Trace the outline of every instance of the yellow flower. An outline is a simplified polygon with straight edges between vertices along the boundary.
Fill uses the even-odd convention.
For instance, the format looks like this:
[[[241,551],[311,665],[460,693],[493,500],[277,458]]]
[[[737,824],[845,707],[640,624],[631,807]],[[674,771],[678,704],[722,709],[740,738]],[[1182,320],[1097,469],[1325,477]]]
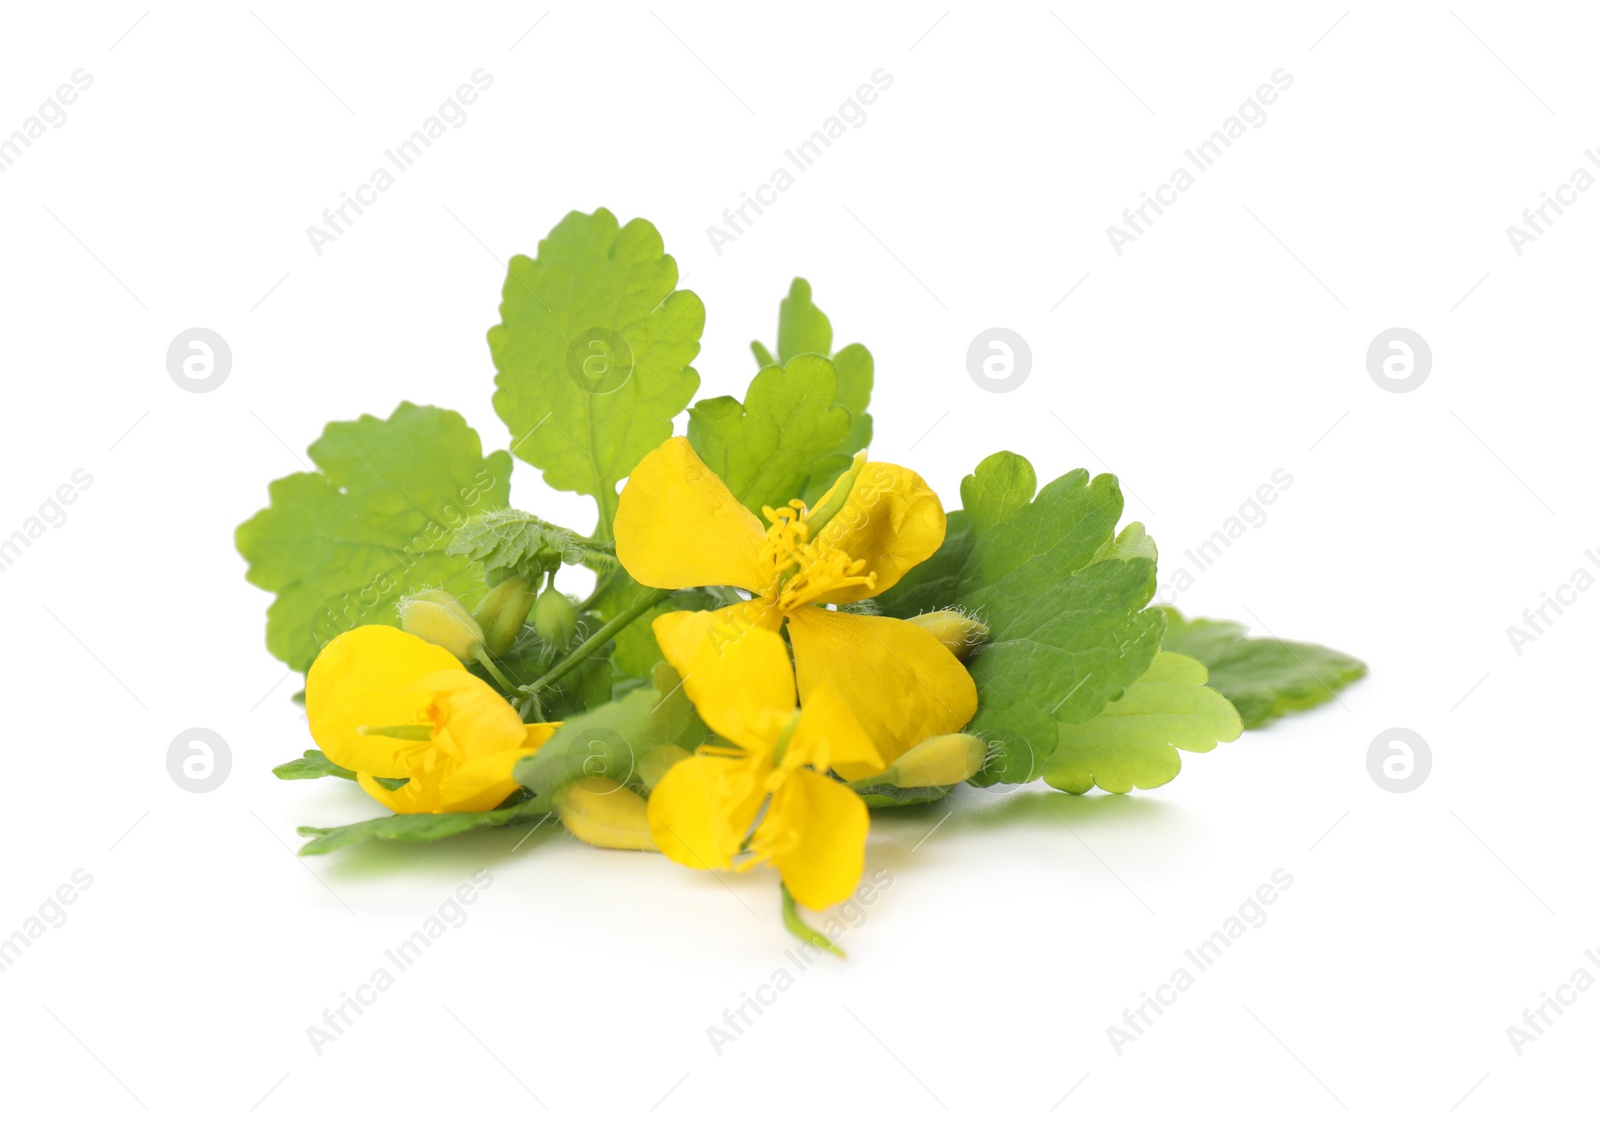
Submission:
[[[884,767],[867,734],[831,686],[819,685],[801,709],[795,709],[795,681],[785,645],[777,633],[758,626],[721,641],[707,634],[689,655],[693,669],[683,683],[707,724],[733,746],[703,746],[697,754],[674,765],[651,793],[648,807],[654,841],[669,858],[693,868],[731,869],[749,835],[751,852],[736,868],[767,864],[777,868],[796,901],[809,908],[822,910],[850,896],[861,877],[870,815],[860,796],[828,775],[829,769],[855,765],[871,775]],[[767,811],[751,836],[751,829],[768,798]]]
[[[654,632],[668,661],[687,679],[692,656],[707,637],[728,637],[751,623],[775,632],[787,622],[800,696],[806,705],[826,687],[857,717],[886,762],[929,737],[961,730],[977,709],[976,689],[963,665],[934,635],[910,621],[829,610],[822,605],[847,605],[883,592],[940,547],[947,523],[938,497],[915,473],[892,464],[869,462],[844,475],[810,512],[798,499],[779,510],[765,509],[770,525],[764,528],[679,436],[644,457],[622,491],[615,526],[617,557],[635,581],[654,588],[731,585],[751,592],[751,600],[714,611],[669,613],[655,620]],[[872,774],[841,759],[835,769],[850,780]],[[807,521],[817,511],[836,512],[817,528]]]
[[[307,675],[306,710],[313,739],[332,762],[356,772],[362,789],[396,813],[480,811],[494,809],[518,788],[511,770],[553,734],[558,723],[525,725],[515,709],[488,684],[466,671],[460,661],[446,650],[394,627],[372,624],[341,634],[324,647]],[[409,779],[403,786],[391,791],[376,778]]]

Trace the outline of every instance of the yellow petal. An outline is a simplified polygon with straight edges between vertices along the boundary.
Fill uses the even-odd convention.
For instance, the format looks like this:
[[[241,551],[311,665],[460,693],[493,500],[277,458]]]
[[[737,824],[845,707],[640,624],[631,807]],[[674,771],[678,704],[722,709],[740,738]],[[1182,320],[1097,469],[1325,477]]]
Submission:
[[[646,802],[635,792],[605,777],[586,777],[567,786],[556,795],[554,801],[558,816],[569,831],[581,840],[595,847],[626,850],[659,850],[652,838]]]
[[[873,588],[848,587],[829,597],[829,603],[848,603],[884,592],[898,582],[907,571],[933,555],[944,540],[947,519],[938,496],[914,471],[892,464],[869,461],[855,479],[843,507],[815,535],[817,549],[837,548],[853,559],[864,562],[866,570],[877,576]],[[825,495],[816,507],[827,505],[831,496]]]
[[[769,607],[755,600],[710,611],[668,613],[653,621],[654,633],[666,659],[684,680],[681,686],[709,727],[752,752],[770,749],[777,732],[771,729],[777,713],[786,722],[795,705],[795,679],[787,647],[776,630],[782,619]]]
[[[522,747],[528,735],[527,729],[516,710],[489,684],[466,671],[458,670],[435,671],[415,681],[411,688],[429,695],[428,717],[436,726],[432,742],[440,751],[461,762],[499,754]]]
[[[519,788],[512,776],[513,767],[527,754],[527,749],[519,748],[412,777],[407,784],[391,792],[368,773],[358,773],[358,780],[364,791],[397,814],[488,811],[496,808]]]
[[[497,807],[518,789],[519,785],[512,776],[515,765],[528,754],[524,748],[518,747],[507,751],[479,757],[449,771],[440,780],[441,811],[485,811]]]
[[[684,437],[673,437],[644,457],[631,474],[621,494],[614,524],[617,558],[632,577],[645,586],[667,589],[726,584],[756,592],[771,583],[774,575],[762,558],[766,532],[760,520],[738,501],[721,480],[700,460]]]
[[[883,771],[885,764],[870,738],[839,693],[830,685],[825,683],[812,690],[805,702],[784,758],[786,765],[812,764],[822,770],[857,764],[867,769],[866,776]]]
[[[522,743],[523,747],[532,750],[536,749],[549,740],[560,727],[561,722],[550,722],[548,723],[530,723],[525,725],[525,736]]]
[[[865,731],[886,765],[927,737],[959,731],[972,718],[978,704],[974,682],[964,666],[931,634],[909,621],[804,607],[791,614],[789,624],[803,714],[815,690],[831,685]],[[835,769],[848,779],[862,779],[875,773],[871,765],[835,764]]]
[[[648,804],[652,836],[662,852],[676,862],[694,868],[729,869],[765,797],[764,770],[745,759],[700,754],[674,765],[652,792]]]
[[[786,775],[753,841],[757,852],[768,851],[794,898],[807,909],[823,910],[849,897],[859,883],[864,866],[864,849],[869,827],[869,814],[861,797],[835,781],[811,770],[798,770]]]
[[[447,651],[393,627],[371,624],[338,635],[323,648],[307,675],[306,711],[312,737],[329,759],[343,767],[380,776],[407,775],[402,759],[416,750],[417,743],[360,734],[358,728],[427,724],[428,693],[410,689],[412,684],[430,673],[452,670],[463,673],[461,663]]]
[[[364,791],[396,814],[423,813],[434,809],[432,805],[436,801],[431,794],[424,794],[423,787],[416,781],[410,781],[402,787],[392,791],[380,784],[372,774],[362,772],[357,774],[358,783]]]

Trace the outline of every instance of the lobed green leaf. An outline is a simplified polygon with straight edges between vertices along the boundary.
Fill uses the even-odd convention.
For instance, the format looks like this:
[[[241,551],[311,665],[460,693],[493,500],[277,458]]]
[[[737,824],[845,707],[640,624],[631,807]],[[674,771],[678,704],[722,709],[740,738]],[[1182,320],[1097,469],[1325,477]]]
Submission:
[[[743,403],[726,396],[699,401],[689,412],[688,439],[699,456],[747,508],[760,515],[763,507],[781,507],[802,494],[820,462],[828,460],[846,441],[852,425],[851,412],[834,404],[837,396],[837,378],[832,361],[820,355],[806,354],[790,358],[783,367],[773,366],[761,370],[750,384]]]
[[[1118,698],[1086,722],[1060,725],[1057,746],[1045,764],[1042,777],[1052,786],[1079,795],[1094,787],[1113,793],[1158,787],[1174,779],[1182,767],[1177,749],[1201,753],[1238,738],[1243,728],[1238,714],[1224,696],[1206,685],[1207,668],[1188,656],[1164,651],[1157,655],[1147,671]]]
[[[832,405],[847,411],[851,417],[846,433],[833,449],[817,456],[803,485],[778,501],[799,497],[813,504],[851,462],[856,453],[870,444],[873,422],[867,411],[874,380],[874,366],[871,353],[857,342],[832,353],[833,329],[828,317],[813,303],[810,283],[798,277],[793,280],[789,294],[780,303],[777,352],[776,357],[762,344],[754,341],[751,346],[761,368],[784,367],[800,355],[831,356],[835,377]]]
[[[1256,728],[1283,714],[1311,708],[1333,699],[1339,690],[1364,676],[1367,666],[1356,658],[1319,645],[1267,637],[1247,637],[1245,626],[1236,622],[1198,618],[1188,619],[1171,606],[1164,608],[1167,623],[1164,648],[1196,658],[1210,670],[1210,685],[1229,699],[1238,711],[1245,728]]]
[[[961,485],[964,509],[950,516],[946,539],[938,552],[877,600],[882,611],[906,617],[954,604],[979,617],[990,627],[989,639],[967,665],[978,688],[979,708],[970,727],[999,743],[996,753],[972,782],[980,786],[1035,780],[1056,746],[1060,726],[1090,720],[1146,672],[1159,649],[1164,617],[1147,605],[1155,589],[1154,545],[1136,524],[1115,535],[1124,502],[1115,477],[1075,470],[1037,489],[1035,471],[1025,458],[1003,451],[985,459]]]
[[[539,245],[536,259],[520,255],[511,258],[500,311],[501,320],[487,335],[497,372],[494,406],[511,431],[513,454],[541,469],[549,486],[595,497],[599,508],[598,539],[609,540],[617,501],[617,485],[645,455],[673,433],[672,419],[689,403],[700,381],[690,364],[699,351],[705,309],[695,293],[676,290],[678,269],[651,223],[638,218],[619,228],[616,218],[602,207],[591,214],[570,212]]]
[[[385,419],[364,415],[355,421],[331,423],[308,451],[319,471],[295,473],[270,484],[270,505],[237,528],[235,544],[248,563],[247,580],[276,594],[267,621],[267,649],[295,670],[306,671],[325,642],[363,623],[397,623],[396,602],[405,594],[427,588],[443,588],[471,604],[486,591],[481,564],[446,552],[452,533],[476,514],[506,505],[512,458],[502,450],[484,457],[479,437],[456,412],[406,402]]]

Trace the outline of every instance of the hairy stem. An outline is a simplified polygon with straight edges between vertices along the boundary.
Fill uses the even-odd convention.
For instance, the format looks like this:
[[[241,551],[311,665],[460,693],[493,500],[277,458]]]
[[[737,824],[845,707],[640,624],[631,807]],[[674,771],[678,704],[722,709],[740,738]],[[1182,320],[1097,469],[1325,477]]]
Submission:
[[[518,685],[512,683],[491,657],[483,644],[477,644],[472,650],[471,654],[503,689],[515,695],[519,691]]]
[[[650,590],[627,609],[605,624],[552,668],[533,683],[519,689],[520,694],[535,695],[541,690],[560,679],[581,665],[593,652],[645,612],[666,600],[674,590]]]

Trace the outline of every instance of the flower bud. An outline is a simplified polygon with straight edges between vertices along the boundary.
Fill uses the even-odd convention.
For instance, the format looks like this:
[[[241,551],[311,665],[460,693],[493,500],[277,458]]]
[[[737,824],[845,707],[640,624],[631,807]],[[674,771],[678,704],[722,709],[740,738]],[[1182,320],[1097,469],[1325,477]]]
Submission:
[[[866,463],[867,452],[863,450],[855,455],[851,464],[837,479],[806,516],[807,533],[813,538],[835,516],[843,509]]]
[[[534,608],[535,627],[540,637],[563,652],[571,645],[577,626],[576,611],[570,599],[551,585],[538,595]]]
[[[977,619],[954,609],[946,609],[927,613],[911,618],[910,622],[923,628],[932,634],[957,658],[965,662],[989,636],[989,628]]]
[[[495,586],[481,600],[473,614],[484,634],[486,647],[492,656],[499,657],[510,649],[522,629],[535,602],[535,585],[522,576],[513,576]]]
[[[484,643],[484,631],[456,598],[442,589],[431,589],[400,599],[399,606],[402,628],[407,632],[443,648],[464,662],[474,662],[477,657],[474,650]]]
[[[566,828],[579,839],[593,846],[612,849],[655,851],[659,849],[651,837],[646,801],[633,791],[611,779],[596,776],[583,778],[559,790],[553,801],[557,814]]]
[[[953,785],[969,779],[981,769],[987,756],[988,746],[982,739],[968,734],[958,733],[933,737],[922,741],[897,759],[885,775],[886,781],[900,787],[928,787]]]

